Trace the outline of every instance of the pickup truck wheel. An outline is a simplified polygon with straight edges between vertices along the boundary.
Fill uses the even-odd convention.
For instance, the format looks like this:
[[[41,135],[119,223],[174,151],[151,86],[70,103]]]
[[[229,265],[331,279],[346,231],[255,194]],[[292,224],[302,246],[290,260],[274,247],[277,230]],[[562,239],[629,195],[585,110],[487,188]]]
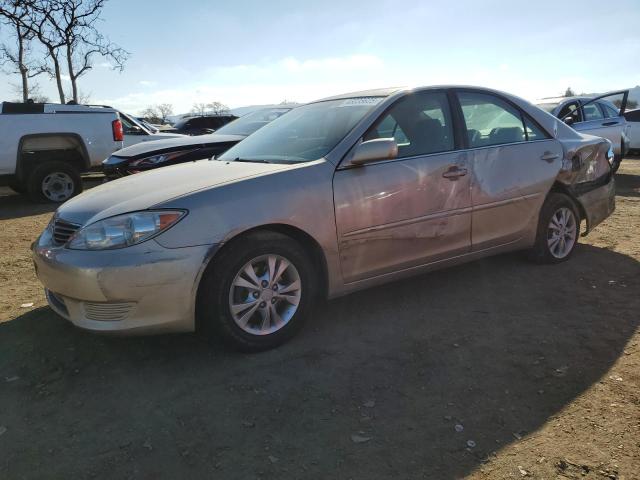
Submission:
[[[580,216],[575,204],[571,198],[564,194],[552,192],[548,196],[541,208],[535,246],[529,251],[529,258],[536,263],[559,263],[569,259],[578,241],[580,230]]]
[[[33,201],[41,203],[61,203],[82,192],[82,183],[80,175],[76,168],[69,164],[61,161],[50,161],[35,166],[31,172],[27,180],[27,189],[29,196]]]

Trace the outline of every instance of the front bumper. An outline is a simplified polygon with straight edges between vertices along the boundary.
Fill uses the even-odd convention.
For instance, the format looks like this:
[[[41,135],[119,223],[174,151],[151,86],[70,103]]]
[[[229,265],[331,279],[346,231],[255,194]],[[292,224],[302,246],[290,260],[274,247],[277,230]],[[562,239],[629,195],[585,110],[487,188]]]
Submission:
[[[153,239],[139,245],[117,250],[91,251],[72,250],[55,246],[34,244],[32,254],[38,278],[45,286],[48,302],[52,309],[78,327],[94,331],[139,334],[186,331],[193,331],[195,327],[195,305],[196,289],[206,261],[214,248],[210,245],[170,249],[162,247]]]
[[[586,218],[587,228],[583,235],[589,234],[589,232],[613,213],[615,209],[615,181],[612,174],[610,180],[605,184],[578,195],[577,198],[586,213]]]
[[[131,174],[128,170],[129,159],[123,158],[110,157],[102,163],[102,171],[105,176],[108,180],[112,180],[126,176]]]

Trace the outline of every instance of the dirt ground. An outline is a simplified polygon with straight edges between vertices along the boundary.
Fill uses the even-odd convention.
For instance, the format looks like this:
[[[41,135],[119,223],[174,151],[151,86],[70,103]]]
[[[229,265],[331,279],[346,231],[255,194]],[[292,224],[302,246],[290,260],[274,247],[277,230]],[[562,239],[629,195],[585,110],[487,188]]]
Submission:
[[[47,223],[52,208],[30,205],[20,197],[0,189],[0,479],[59,478],[369,479],[373,478],[484,479],[640,479],[640,159],[627,159],[618,174],[617,212],[580,243],[571,261],[557,266],[536,266],[523,261],[519,254],[503,255],[348,296],[322,306],[300,336],[278,350],[252,355],[237,354],[208,344],[191,335],[132,338],[103,337],[77,330],[48,309],[31,263],[28,247]]]

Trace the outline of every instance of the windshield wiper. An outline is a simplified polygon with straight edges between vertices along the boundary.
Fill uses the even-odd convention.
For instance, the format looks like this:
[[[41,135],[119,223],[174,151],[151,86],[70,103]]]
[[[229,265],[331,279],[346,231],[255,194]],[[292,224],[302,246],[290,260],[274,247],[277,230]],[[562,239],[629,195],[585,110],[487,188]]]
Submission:
[[[272,163],[268,161],[260,159],[246,159],[238,157],[236,157],[236,158],[232,160],[235,162],[239,162],[258,163]]]

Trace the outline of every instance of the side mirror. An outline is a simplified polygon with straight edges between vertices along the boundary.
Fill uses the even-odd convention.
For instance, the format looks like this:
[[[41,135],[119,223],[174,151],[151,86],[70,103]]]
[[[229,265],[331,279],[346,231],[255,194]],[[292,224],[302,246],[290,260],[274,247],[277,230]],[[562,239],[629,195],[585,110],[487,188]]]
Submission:
[[[571,116],[565,116],[567,117],[563,118],[563,122],[568,125],[571,125],[576,122],[575,121],[574,117],[570,115]]]
[[[129,134],[138,135],[143,134],[142,128],[136,125],[133,125],[127,129],[125,133]]]
[[[393,159],[397,157],[398,153],[398,147],[396,141],[392,138],[380,138],[363,142],[355,147],[352,158],[350,160],[350,165],[362,165],[373,162]]]

